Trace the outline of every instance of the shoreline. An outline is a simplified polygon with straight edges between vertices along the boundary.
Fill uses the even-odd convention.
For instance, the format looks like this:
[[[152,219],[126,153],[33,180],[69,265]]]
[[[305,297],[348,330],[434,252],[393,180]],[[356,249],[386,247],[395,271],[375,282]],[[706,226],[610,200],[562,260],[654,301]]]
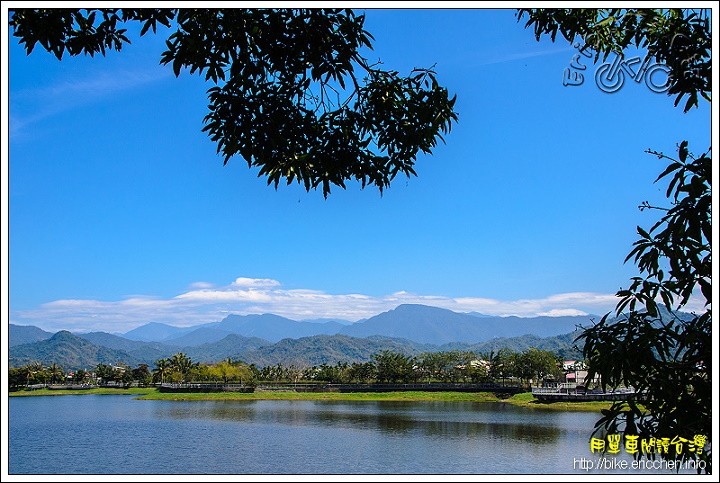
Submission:
[[[103,388],[81,390],[42,390],[9,392],[10,397],[60,396],[65,395],[134,395],[137,400],[212,401],[292,400],[337,401],[392,401],[425,402],[460,402],[505,403],[528,408],[542,410],[580,411],[597,412],[610,407],[611,402],[540,402],[529,393],[522,393],[503,398],[491,392],[433,392],[415,391],[346,393],[326,392],[262,391],[250,393],[162,393],[155,388],[132,388],[126,389]]]

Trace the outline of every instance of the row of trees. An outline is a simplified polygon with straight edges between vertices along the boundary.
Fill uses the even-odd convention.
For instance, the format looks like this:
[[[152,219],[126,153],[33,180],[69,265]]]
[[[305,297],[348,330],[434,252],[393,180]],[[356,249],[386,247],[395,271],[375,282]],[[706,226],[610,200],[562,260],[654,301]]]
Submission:
[[[23,386],[37,384],[51,384],[65,381],[67,377],[63,369],[55,363],[45,366],[39,362],[32,362],[20,368],[9,368],[9,386],[11,389]]]
[[[90,370],[82,369],[67,373],[56,362],[46,366],[39,362],[29,363],[22,367],[9,369],[9,388],[13,390],[33,385],[62,384],[113,384],[127,387],[134,383],[144,387],[155,383],[200,381],[201,382],[250,382],[255,376],[247,364],[227,359],[212,365],[205,365],[194,362],[182,352],[155,362],[155,369],[151,371],[149,364],[141,363],[134,369],[123,363],[111,365],[100,363]]]
[[[259,381],[292,383],[305,382],[349,383],[415,383],[420,382],[471,383],[501,382],[512,378],[522,383],[550,378],[557,380],[562,376],[562,358],[548,351],[531,348],[520,353],[507,349],[478,354],[471,351],[452,351],[426,352],[416,356],[385,350],[373,354],[370,361],[349,363],[341,361],[333,365],[324,363],[319,366],[301,367],[294,365],[269,365],[261,368],[228,358],[215,364],[202,364],[194,361],[182,352],[154,361],[155,368],[151,371],[149,365],[144,363],[133,369],[123,364],[111,365],[99,363],[92,372],[81,369],[67,375],[56,363],[46,367],[39,363],[33,363],[20,368],[10,368],[10,387],[15,389],[33,384],[82,383],[114,384],[128,386],[133,383],[143,386],[160,383],[217,382],[225,383],[255,384]]]
[[[340,361],[334,365],[324,363],[319,366],[305,367],[276,365],[266,366],[258,371],[253,364],[249,368],[255,371],[254,377],[261,381],[294,383],[301,382],[355,383],[407,383],[430,382],[457,383],[477,383],[498,382],[513,379],[523,383],[551,378],[557,381],[562,377],[562,358],[549,351],[531,348],[520,353],[507,349],[478,354],[474,352],[455,350],[451,351],[425,352],[416,356],[385,350],[373,354],[370,361],[349,363]]]
[[[233,361],[230,357],[216,364],[208,365],[194,362],[181,351],[171,357],[159,359],[155,363],[156,368],[153,372],[152,381],[156,383],[212,382],[235,383],[253,383],[257,369],[248,365],[241,361]]]
[[[148,385],[152,383],[152,375],[147,364],[139,364],[135,370],[124,364],[110,365],[99,363],[93,370],[80,369],[66,373],[62,367],[55,363],[46,366],[39,362],[32,362],[22,367],[9,369],[9,386],[12,391],[24,386],[55,384],[107,384],[128,385],[136,381],[141,385]]]

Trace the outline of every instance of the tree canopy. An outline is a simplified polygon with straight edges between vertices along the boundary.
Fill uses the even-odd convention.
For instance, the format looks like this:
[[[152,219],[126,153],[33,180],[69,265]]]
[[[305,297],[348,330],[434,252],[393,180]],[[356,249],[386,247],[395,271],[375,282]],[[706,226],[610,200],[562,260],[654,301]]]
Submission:
[[[29,56],[38,44],[61,60],[64,55],[105,55],[108,50],[120,51],[129,41],[126,23],[141,23],[140,36],[161,26],[177,29],[169,35],[159,63],[171,66],[177,77],[185,70],[202,75],[214,85],[207,90],[209,103],[203,129],[215,143],[225,162],[238,155],[251,167],[259,168],[258,175],[277,188],[280,181],[301,183],[307,190],[320,188],[326,198],[333,186],[346,187],[346,180],[358,180],[363,187],[373,184],[382,192],[398,174],[415,175],[414,165],[420,152],[430,154],[457,119],[455,100],[437,81],[433,68],[416,68],[405,77],[396,71],[383,69],[380,62],[371,64],[361,51],[372,49],[372,35],[363,28],[364,15],[356,15],[352,10],[328,9],[24,9],[11,11],[10,25]]]
[[[528,16],[526,27],[532,26],[537,40],[548,34],[554,42],[559,31],[570,44],[579,37],[596,52],[595,61],[602,55],[604,60],[611,52],[621,56],[628,47],[646,48],[649,55],[670,68],[670,87],[667,94],[676,96],[675,107],[686,96],[685,112],[698,105],[699,98],[711,101],[711,55],[712,41],[709,9],[519,9],[518,20]]]
[[[711,455],[702,448],[712,435],[711,242],[711,188],[712,166],[710,150],[697,156],[690,151],[687,140],[678,143],[677,157],[652,150],[646,151],[669,163],[655,181],[669,180],[666,190],[668,207],[655,207],[644,201],[639,208],[664,213],[649,230],[637,227],[639,237],[626,259],[635,263],[641,275],[633,278],[628,288],[616,292],[619,299],[614,313],[606,314],[600,322],[584,330],[577,340],[584,340],[583,354],[588,364],[588,378],[600,375],[603,386],[632,386],[645,396],[640,404],[633,400],[615,402],[597,423],[596,431],[663,439],[667,437],[682,444],[670,445],[670,456],[677,459],[698,458],[706,462],[705,471],[711,473]],[[519,10],[518,19],[529,16],[526,27],[533,26],[537,39],[548,33],[554,41],[559,30],[570,43],[578,36],[599,55],[620,54],[630,45],[643,48],[671,69],[669,95],[675,95],[675,107],[686,95],[685,112],[698,105],[700,97],[711,102],[711,43],[709,10],[675,9],[590,9],[558,10]],[[688,314],[682,312],[692,296],[704,298],[704,312]],[[700,451],[690,455],[680,450],[683,442],[698,444]],[[655,452],[641,447],[636,456],[655,458]]]

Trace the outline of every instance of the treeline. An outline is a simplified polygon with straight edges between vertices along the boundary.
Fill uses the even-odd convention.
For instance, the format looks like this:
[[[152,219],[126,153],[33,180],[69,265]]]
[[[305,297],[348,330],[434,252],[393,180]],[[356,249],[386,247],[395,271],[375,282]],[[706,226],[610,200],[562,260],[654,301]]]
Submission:
[[[557,381],[562,379],[563,358],[552,352],[532,347],[522,352],[505,349],[480,353],[459,350],[427,352],[414,356],[388,350],[383,350],[373,354],[370,361],[349,363],[340,361],[333,365],[324,363],[318,366],[304,367],[293,365],[268,365],[261,368],[238,360],[226,359],[215,364],[204,364],[196,362],[181,352],[167,358],[158,359],[151,370],[148,364],[140,364],[134,369],[122,364],[113,365],[99,364],[92,371],[80,370],[67,374],[56,363],[46,367],[39,363],[29,364],[21,368],[11,368],[9,382],[11,390],[38,384],[110,384],[128,386],[135,384],[142,386],[166,383],[194,383],[211,382],[227,384],[232,383],[255,385],[262,382],[277,383],[407,383],[430,382],[455,383],[486,383],[513,380],[523,383],[540,381],[548,379]]]
[[[292,365],[285,367],[280,364],[263,367],[257,376],[259,380],[271,382],[295,382],[362,383],[407,383],[430,382],[455,383],[481,383],[498,382],[511,379],[524,383],[546,379],[560,380],[563,375],[563,359],[552,352],[531,348],[521,352],[504,349],[477,354],[471,351],[455,350],[451,351],[425,352],[417,356],[412,356],[387,350],[373,354],[370,361],[363,363],[351,363],[339,362],[334,365],[325,364],[303,368]]]
[[[40,362],[33,362],[22,367],[9,369],[9,390],[16,390],[24,386],[56,384],[109,384],[124,385],[128,386],[133,383],[148,385],[152,383],[152,375],[148,364],[140,364],[134,369],[122,364],[113,366],[100,363],[92,370],[79,369],[73,372],[66,373],[60,365],[54,363],[45,367]]]

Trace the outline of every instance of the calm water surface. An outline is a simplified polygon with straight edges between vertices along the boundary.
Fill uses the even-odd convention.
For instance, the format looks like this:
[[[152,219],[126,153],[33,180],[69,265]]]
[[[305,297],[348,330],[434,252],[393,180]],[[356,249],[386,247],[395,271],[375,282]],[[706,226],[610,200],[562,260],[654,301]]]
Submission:
[[[552,411],[522,408],[503,403],[435,402],[220,401],[145,401],[122,395],[71,395],[55,397],[9,397],[9,474],[450,474],[585,473],[578,459],[595,457],[589,451],[590,430],[598,417],[596,413]]]

